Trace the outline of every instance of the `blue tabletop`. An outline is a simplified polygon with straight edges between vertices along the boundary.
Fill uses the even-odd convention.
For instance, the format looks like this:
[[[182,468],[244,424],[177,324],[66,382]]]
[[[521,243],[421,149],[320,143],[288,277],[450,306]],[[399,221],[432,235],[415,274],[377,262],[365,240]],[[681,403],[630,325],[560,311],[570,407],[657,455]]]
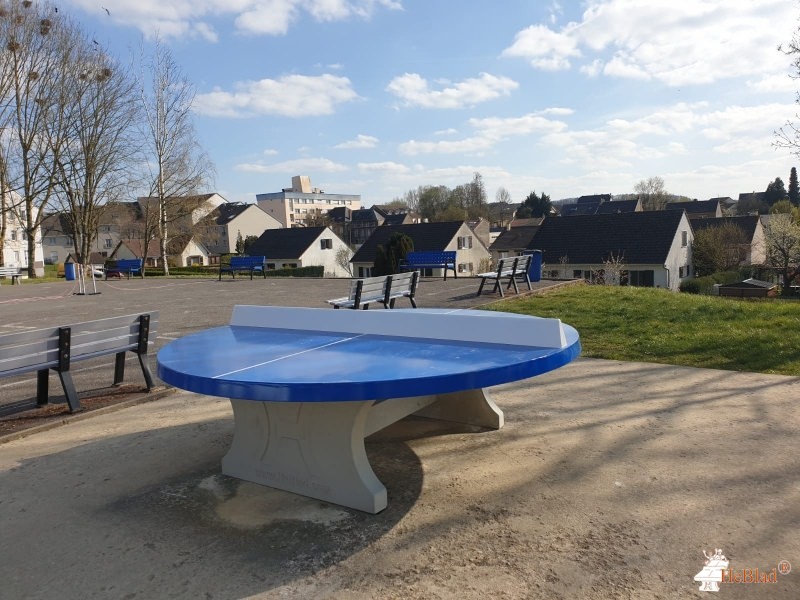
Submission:
[[[508,344],[338,332],[323,332],[275,327],[229,325],[207,330],[181,338],[162,348],[157,357],[159,377],[168,384],[197,393],[258,401],[309,402],[375,400],[443,393],[482,388],[539,375],[565,365],[580,354],[579,334],[571,327],[563,324],[566,346],[558,348],[545,348]]]

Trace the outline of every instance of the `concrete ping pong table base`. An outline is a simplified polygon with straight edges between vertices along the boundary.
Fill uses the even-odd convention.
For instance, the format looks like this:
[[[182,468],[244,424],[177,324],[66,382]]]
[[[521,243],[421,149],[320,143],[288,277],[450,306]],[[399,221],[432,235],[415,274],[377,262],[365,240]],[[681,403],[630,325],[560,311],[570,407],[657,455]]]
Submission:
[[[487,387],[544,373],[568,363],[581,352],[577,331],[557,320],[485,311],[416,310],[412,311],[352,311],[254,306],[235,306],[230,325],[182,337],[164,347],[158,354],[158,374],[165,382],[188,391],[231,398],[235,423],[233,444],[221,463],[224,474],[375,514],[387,507],[387,491],[374,473],[367,458],[364,438],[407,416],[416,415],[497,430],[504,424],[503,414],[486,392]]]
[[[235,425],[232,446],[222,461],[222,473],[249,481],[289,491],[371,513],[378,513],[387,507],[387,490],[374,473],[367,459],[364,441],[366,437],[411,414],[499,430],[504,425],[503,414],[483,389],[446,394],[377,401],[366,401],[298,403],[263,402],[231,399]]]

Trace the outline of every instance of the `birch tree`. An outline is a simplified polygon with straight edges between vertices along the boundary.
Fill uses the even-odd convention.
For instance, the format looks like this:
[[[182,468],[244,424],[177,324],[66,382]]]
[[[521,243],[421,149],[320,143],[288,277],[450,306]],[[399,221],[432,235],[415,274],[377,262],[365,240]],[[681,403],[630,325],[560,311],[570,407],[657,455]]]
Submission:
[[[167,247],[171,233],[170,224],[176,218],[176,211],[169,212],[168,202],[187,196],[195,195],[213,179],[213,165],[199,144],[194,129],[192,107],[195,95],[194,88],[160,40],[156,40],[154,51],[148,64],[150,72],[149,89],[142,88],[143,125],[146,142],[146,162],[148,171],[149,197],[156,201],[158,213],[158,235],[160,239],[160,252],[165,274],[168,275]],[[150,240],[146,238],[142,247],[147,248]]]

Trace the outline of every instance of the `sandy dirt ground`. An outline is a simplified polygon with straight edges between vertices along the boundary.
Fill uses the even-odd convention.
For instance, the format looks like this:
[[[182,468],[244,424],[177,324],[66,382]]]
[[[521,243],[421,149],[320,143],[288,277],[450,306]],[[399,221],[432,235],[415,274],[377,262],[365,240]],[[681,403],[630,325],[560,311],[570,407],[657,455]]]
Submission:
[[[426,598],[667,599],[684,598],[788,599],[800,597],[800,379],[636,363],[580,359],[550,374],[492,389],[492,396],[505,413],[506,426],[498,431],[481,431],[412,417],[371,437],[366,444],[373,468],[388,489],[389,507],[379,515],[369,515],[222,476],[219,465],[233,435],[229,402],[177,391],[151,402],[86,418],[0,445],[0,598]],[[725,552],[731,574],[795,567],[771,583],[722,583],[719,593],[700,592],[694,578],[715,547]]]

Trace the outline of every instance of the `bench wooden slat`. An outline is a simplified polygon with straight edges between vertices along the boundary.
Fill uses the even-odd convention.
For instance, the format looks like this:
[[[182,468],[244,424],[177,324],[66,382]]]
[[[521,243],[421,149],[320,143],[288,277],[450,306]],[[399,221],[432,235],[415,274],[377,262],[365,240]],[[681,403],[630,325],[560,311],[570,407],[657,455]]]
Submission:
[[[413,272],[353,280],[352,279],[349,296],[326,301],[336,308],[367,309],[369,304],[379,302],[386,308],[393,308],[396,300],[400,298],[409,298],[412,305],[416,309],[415,295],[419,273],[415,271]]]
[[[71,411],[81,408],[69,372],[69,363],[112,354],[116,354],[114,384],[121,383],[124,376],[124,360],[126,352],[131,351],[137,354],[149,391],[152,387],[152,376],[143,356],[147,354],[147,345],[151,344],[158,325],[158,312],[148,314],[120,316],[62,326],[0,335],[0,377],[16,375],[37,370],[37,399],[40,404],[47,402],[47,370],[52,369],[58,371]],[[60,337],[62,331],[69,333],[69,344],[61,348]],[[141,331],[140,323],[148,323],[147,331]]]

